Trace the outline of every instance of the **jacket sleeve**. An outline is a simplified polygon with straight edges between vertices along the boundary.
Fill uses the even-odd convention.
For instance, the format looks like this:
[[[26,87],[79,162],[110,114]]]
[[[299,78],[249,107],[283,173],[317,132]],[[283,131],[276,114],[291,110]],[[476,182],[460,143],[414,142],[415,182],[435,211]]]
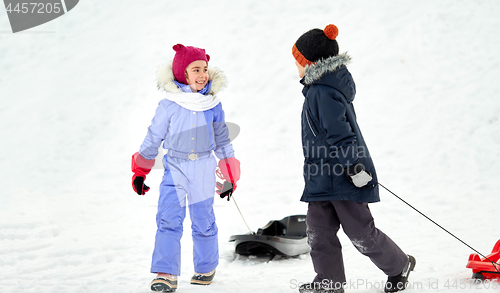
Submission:
[[[230,144],[229,132],[228,128],[225,123],[225,114],[222,108],[222,104],[220,103],[215,107],[213,124],[214,132],[214,137],[216,145],[214,152],[216,156],[220,159],[235,157],[233,147],[231,143]]]
[[[150,125],[146,136],[141,146],[139,151],[140,155],[149,160],[155,159],[158,154],[158,150],[168,131],[169,121],[170,123],[170,117],[168,111],[168,107],[160,101]]]
[[[333,97],[339,93],[332,92],[318,92],[316,94],[315,104],[317,116],[321,127],[326,132],[326,141],[331,145],[332,151],[335,151],[340,163],[346,168],[355,164],[358,163],[358,145],[356,135],[352,129],[346,113],[347,113],[346,104],[341,101],[343,99],[334,99]]]

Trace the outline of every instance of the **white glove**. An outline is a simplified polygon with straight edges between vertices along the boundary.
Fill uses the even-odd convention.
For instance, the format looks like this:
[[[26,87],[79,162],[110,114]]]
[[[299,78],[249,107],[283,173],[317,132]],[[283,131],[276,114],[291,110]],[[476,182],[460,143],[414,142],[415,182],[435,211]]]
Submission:
[[[364,170],[362,170],[362,171],[352,176],[350,176],[352,180],[352,182],[356,187],[360,188],[364,186],[369,182],[372,180],[372,176],[367,172]]]

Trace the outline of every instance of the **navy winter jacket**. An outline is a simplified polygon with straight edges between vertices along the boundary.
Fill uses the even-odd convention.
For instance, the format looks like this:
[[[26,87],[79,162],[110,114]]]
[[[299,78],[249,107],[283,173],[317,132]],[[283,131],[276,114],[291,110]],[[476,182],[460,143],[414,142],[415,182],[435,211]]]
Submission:
[[[305,75],[301,82],[304,86],[303,91],[305,98],[302,113],[302,139],[304,158],[304,172],[305,186],[301,200],[306,202],[317,201],[346,200],[358,202],[379,202],[379,197],[377,179],[375,168],[356,120],[353,102],[356,90],[354,81],[346,66],[351,59],[346,53],[319,61],[305,69]],[[374,177],[364,188],[358,188],[351,183],[345,171],[347,167],[353,166],[358,163]]]

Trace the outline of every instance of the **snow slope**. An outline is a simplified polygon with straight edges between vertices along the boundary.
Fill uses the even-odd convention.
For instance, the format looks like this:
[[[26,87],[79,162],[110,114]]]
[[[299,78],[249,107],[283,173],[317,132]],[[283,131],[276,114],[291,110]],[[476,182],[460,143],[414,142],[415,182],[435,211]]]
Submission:
[[[485,255],[500,237],[496,227],[499,203],[500,177],[497,170],[500,163],[500,58],[496,51],[500,44],[500,3],[494,0],[306,1],[188,1],[102,1],[86,0],[60,18],[22,33],[11,34],[6,11],[0,8],[0,167],[0,292],[149,292],[149,267],[155,231],[155,215],[162,170],[156,168],[146,180],[153,190],[141,198],[130,189],[130,157],[141,143],[160,96],[155,85],[156,69],[173,58],[172,46],[178,43],[206,48],[212,58],[211,65],[221,68],[228,75],[229,87],[221,95],[228,120],[242,127],[234,145],[243,170],[235,198],[252,231],[271,220],[306,212],[307,205],[299,201],[303,186],[300,135],[300,114],[303,98],[290,48],[304,31],[331,23],[338,25],[340,50],[349,52],[354,61],[349,68],[357,83],[356,112],[378,171],[380,182]],[[468,279],[472,273],[464,267],[471,250],[421,216],[383,189],[381,203],[371,205],[377,226],[417,259],[417,268],[411,276],[412,287],[406,292],[498,292],[500,283],[473,285]],[[309,255],[277,260],[236,257],[228,236],[248,232],[234,204],[221,199],[215,207],[220,234],[221,257],[216,279],[210,287],[193,287],[188,284],[193,269],[189,219],[183,237],[183,267],[178,292],[254,292],[265,287],[267,292],[297,292],[297,284],[312,280],[314,273]],[[340,233],[349,285],[347,292],[378,292],[386,277]]]

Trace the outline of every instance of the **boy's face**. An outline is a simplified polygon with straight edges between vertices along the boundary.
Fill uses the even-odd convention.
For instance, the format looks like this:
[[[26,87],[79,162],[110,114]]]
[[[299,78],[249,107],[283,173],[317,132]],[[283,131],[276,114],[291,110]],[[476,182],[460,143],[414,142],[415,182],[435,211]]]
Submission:
[[[208,82],[208,67],[206,61],[199,60],[191,63],[186,69],[186,80],[188,84],[192,90],[197,92],[201,90],[205,87]]]
[[[302,79],[305,75],[304,67],[300,65],[296,60],[295,63],[298,69],[300,79],[301,77]]]

